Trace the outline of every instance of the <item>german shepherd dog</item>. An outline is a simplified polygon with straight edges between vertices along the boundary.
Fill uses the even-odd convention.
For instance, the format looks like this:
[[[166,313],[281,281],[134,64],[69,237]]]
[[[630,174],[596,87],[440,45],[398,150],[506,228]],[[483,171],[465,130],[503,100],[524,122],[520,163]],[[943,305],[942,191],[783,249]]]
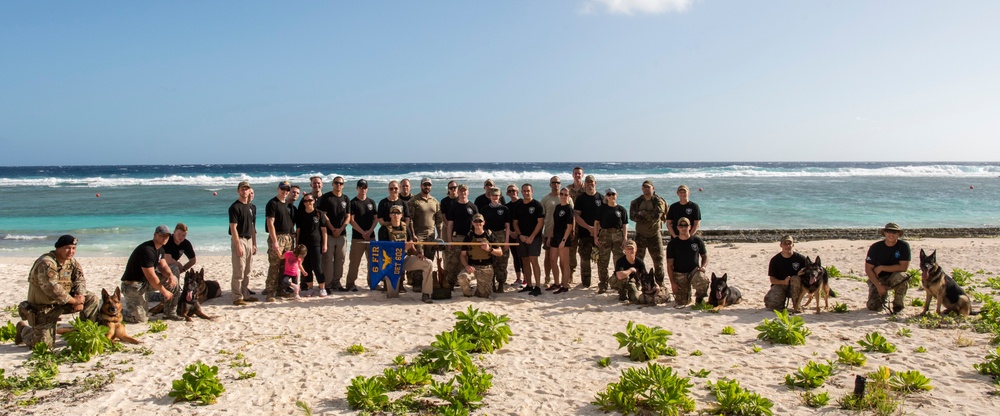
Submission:
[[[922,248],[920,254],[921,282],[926,294],[925,304],[921,315],[926,314],[929,309],[931,298],[937,299],[937,306],[936,311],[940,316],[943,305],[946,313],[952,312],[964,316],[969,316],[971,312],[971,301],[964,291],[936,262],[936,250],[927,256]]]
[[[829,277],[828,273],[821,263],[821,258],[817,256],[815,263],[807,256],[805,265],[800,271],[798,275],[801,283],[798,293],[793,295],[793,306],[795,310],[801,312],[801,308],[807,306],[815,297],[816,301],[816,314],[820,313],[820,297],[824,297],[824,308],[829,308],[828,302],[831,290],[829,284]],[[802,299],[807,293],[809,296],[804,304],[801,303]]]
[[[184,280],[184,285],[181,294],[181,298],[178,303],[177,308],[177,315],[184,318],[188,321],[192,321],[192,314],[204,319],[211,320],[216,319],[204,313],[200,305],[201,299],[207,298],[207,288],[204,278],[204,267],[197,272],[189,270],[185,273]]]
[[[726,306],[738,304],[742,301],[742,296],[739,288],[728,286],[728,273],[724,274],[720,277],[712,273],[710,285],[710,291],[708,303],[715,307],[713,311],[719,311]]]
[[[106,289],[102,289],[102,303],[99,311],[98,320],[98,324],[109,327],[106,337],[113,342],[117,339],[121,341],[133,344],[139,344],[142,342],[127,335],[124,324],[122,322],[122,315],[121,292],[120,288],[116,288],[114,295],[110,295]]]
[[[195,293],[197,296],[198,302],[204,302],[210,299],[221,297],[222,293],[220,284],[216,281],[204,279],[204,267],[199,271],[202,274],[200,287]],[[163,313],[164,309],[164,303],[162,302],[149,309],[149,314],[153,315]],[[192,273],[193,272],[189,270],[185,275],[185,280],[187,273]]]

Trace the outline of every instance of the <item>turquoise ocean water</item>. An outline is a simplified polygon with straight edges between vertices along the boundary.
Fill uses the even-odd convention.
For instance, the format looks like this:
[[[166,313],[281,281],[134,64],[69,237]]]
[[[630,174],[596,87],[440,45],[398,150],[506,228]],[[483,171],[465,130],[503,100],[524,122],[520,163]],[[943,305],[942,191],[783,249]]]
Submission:
[[[470,185],[472,198],[482,193],[482,181],[491,177],[500,183],[534,184],[538,198],[548,191],[548,178],[556,174],[568,185],[573,163],[456,163],[448,164],[312,164],[290,165],[213,165],[0,167],[0,256],[35,256],[51,248],[58,235],[70,233],[80,238],[80,255],[127,255],[135,245],[151,238],[155,225],[186,222],[191,229],[189,236],[199,254],[228,254],[227,207],[236,199],[236,183],[247,179],[255,188],[259,230],[263,231],[263,210],[267,200],[274,196],[278,181],[288,180],[308,190],[308,177],[322,175],[327,192],[334,175],[347,178],[346,194],[354,197],[354,182],[361,177],[370,181],[369,197],[377,201],[387,195],[387,181],[408,178],[415,182],[426,175],[434,180],[434,196],[442,198],[449,178]],[[702,207],[704,229],[815,228],[876,227],[893,220],[905,228],[930,227],[1000,227],[1000,163],[820,163],[816,162],[782,163],[737,162],[717,163],[579,163],[598,179],[598,188],[616,187],[624,205],[640,194],[641,181],[652,179],[659,193],[670,202],[677,200],[674,191],[681,183],[692,188],[692,199]]]

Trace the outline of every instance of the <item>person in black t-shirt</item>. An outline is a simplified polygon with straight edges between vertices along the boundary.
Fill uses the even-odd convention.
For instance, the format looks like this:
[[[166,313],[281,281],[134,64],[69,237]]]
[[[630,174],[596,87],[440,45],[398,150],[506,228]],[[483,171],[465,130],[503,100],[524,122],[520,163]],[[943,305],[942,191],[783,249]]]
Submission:
[[[128,260],[121,279],[121,289],[123,308],[122,313],[123,321],[130,323],[143,323],[147,321],[148,304],[145,295],[150,292],[157,291],[162,294],[164,302],[164,314],[166,319],[175,320],[181,320],[176,311],[181,289],[176,278],[172,273],[164,258],[163,246],[170,238],[170,229],[165,225],[161,225],[155,228],[153,239],[138,245],[131,254]]]
[[[636,256],[636,245],[634,241],[627,240],[623,252],[624,254],[617,259],[615,263],[615,272],[609,283],[612,290],[617,290],[619,294],[619,301],[624,301],[629,300],[636,303],[638,299],[638,294],[633,292],[638,291],[642,284],[638,278],[647,270],[642,259]],[[630,282],[634,279],[635,283]]]
[[[408,226],[410,215],[407,203],[408,202],[399,197],[399,185],[397,181],[390,181],[388,185],[388,196],[380,201],[378,205],[377,218],[379,224],[384,227],[390,222],[389,213],[389,209],[393,206],[400,206],[403,213],[403,223]]]
[[[375,203],[372,199],[367,197],[368,184],[366,180],[359,179],[356,186],[357,196],[350,201],[350,223],[352,227],[352,239],[349,257],[349,265],[346,280],[346,289],[352,291],[357,291],[356,283],[362,255],[370,262],[370,256],[367,242],[375,240],[375,227],[377,223],[375,219],[376,210]]]
[[[869,294],[866,306],[870,311],[878,311],[882,309],[889,291],[892,290],[894,294],[893,299],[892,314],[898,313],[903,310],[909,277],[906,273],[911,257],[909,244],[900,238],[903,232],[897,224],[889,223],[881,230],[884,240],[875,243],[869,248],[865,262],[865,272],[868,278]]]
[[[518,292],[529,292],[530,295],[537,296],[541,294],[542,277],[538,257],[541,253],[542,239],[542,231],[545,217],[544,208],[541,203],[533,198],[533,190],[531,185],[526,183],[521,187],[522,199],[513,205],[513,234],[518,238],[517,254],[522,260],[525,283],[525,287]]]
[[[559,286],[554,293],[558,294],[568,292],[571,276],[570,255],[570,248],[572,244],[572,235],[575,213],[569,197],[569,192],[568,188],[562,188],[558,194],[560,201],[552,211],[553,222],[551,235],[549,240],[551,257],[551,267],[554,277],[554,286]]]
[[[343,193],[345,182],[344,177],[338,176],[332,180],[333,190],[324,194],[319,197],[316,208],[327,215],[327,250],[323,253],[322,266],[328,289],[333,290],[345,291],[348,289],[341,283],[346,257],[346,228],[350,221],[350,198]]]
[[[482,212],[483,208],[491,203],[490,192],[491,189],[496,188],[493,179],[487,179],[484,183],[484,193],[476,198],[474,202],[477,207]],[[499,199],[499,204],[506,204],[505,198],[501,195]]]
[[[623,254],[624,245],[627,240],[628,226],[628,217],[627,210],[617,203],[617,191],[613,188],[608,188],[605,192],[606,203],[599,207],[597,221],[595,222],[596,234],[594,238],[594,243],[598,251],[598,258],[599,294],[603,293],[607,290],[609,276],[608,267],[612,258],[620,258]]]
[[[709,282],[705,275],[708,258],[704,242],[699,237],[690,235],[690,221],[686,218],[680,218],[677,227],[679,231],[678,237],[670,240],[666,249],[667,259],[667,269],[676,302],[676,307],[682,307],[690,303],[691,291],[692,287],[696,290],[696,303],[701,304],[708,293]]]
[[[512,284],[513,287],[518,289],[522,288],[524,283],[522,278],[523,268],[522,258],[515,253],[511,256],[515,275],[515,280]],[[512,214],[515,203],[520,202],[518,187],[513,184],[509,184],[506,188],[506,194],[510,199],[506,205]],[[516,236],[513,233],[513,228],[507,238],[506,243],[518,243]],[[506,246],[504,248],[508,250],[512,250]]]
[[[584,192],[574,199],[574,207],[576,215],[576,245],[579,259],[582,287],[590,287],[592,274],[592,256],[595,245],[596,225],[599,209],[604,203],[604,197],[596,191],[596,180],[593,175],[586,175],[584,182]]]
[[[794,251],[794,238],[789,235],[783,236],[780,243],[781,251],[770,259],[768,270],[769,281],[771,285],[769,290],[764,297],[764,305],[767,310],[784,310],[787,303],[787,298],[791,296],[793,291],[797,291],[801,281],[798,277],[798,273],[806,265],[806,257]]]
[[[308,194],[303,199],[304,208],[298,212],[295,219],[296,227],[296,241],[307,248],[307,254],[302,264],[305,274],[300,286],[303,296],[317,296],[326,297],[325,284],[326,280],[322,268],[322,257],[327,249],[327,218],[325,213],[315,208],[316,199],[312,194]],[[305,291],[311,289],[314,277],[318,285],[318,289],[314,287],[310,293],[306,294]]]
[[[231,279],[231,291],[234,305],[240,306],[248,302],[257,301],[255,297],[250,296],[248,288],[253,256],[257,253],[255,220],[256,222],[256,206],[252,204],[253,196],[253,190],[247,181],[241,181],[238,186],[239,197],[229,208],[229,233],[231,238],[233,273]]]
[[[511,209],[501,202],[500,189],[496,188],[491,188],[488,192],[490,201],[484,206],[480,208],[480,212],[483,216],[485,221],[485,229],[490,230],[497,242],[504,242],[511,233]],[[507,266],[510,255],[510,252],[507,246],[501,246],[501,256],[494,256],[492,265],[494,282],[493,292],[503,293],[505,287],[507,278]]]
[[[677,238],[678,234],[678,229],[677,225],[680,218],[687,218],[691,225],[690,235],[695,235],[700,227],[701,215],[699,206],[695,203],[689,200],[689,188],[685,185],[680,185],[677,189],[677,193],[679,201],[670,205],[667,212],[667,228],[673,238]]]
[[[447,224],[447,230],[444,236],[444,242],[461,241],[468,233],[472,227],[472,217],[479,212],[475,204],[468,200],[469,188],[464,184],[460,184],[457,189],[458,193],[458,199],[450,205],[449,211],[445,212],[445,216]],[[445,250],[445,272],[448,282],[454,287],[457,283],[458,274],[461,270],[460,256],[461,246],[447,246]]]
[[[195,252],[190,241],[186,239],[188,228],[185,223],[178,223],[175,227],[174,232],[163,248],[166,255],[165,259],[173,274],[179,278],[185,272],[193,267],[197,261]],[[179,259],[183,256],[187,257],[187,262],[182,264]]]
[[[277,187],[277,195],[268,202],[265,209],[266,216],[265,223],[268,236],[268,254],[269,266],[266,278],[264,295],[271,301],[277,293],[279,278],[283,272],[279,269],[279,264],[285,251],[291,251],[294,243],[293,237],[294,219],[293,215],[294,205],[288,204],[288,197],[291,190],[291,184],[287,181],[281,181]]]

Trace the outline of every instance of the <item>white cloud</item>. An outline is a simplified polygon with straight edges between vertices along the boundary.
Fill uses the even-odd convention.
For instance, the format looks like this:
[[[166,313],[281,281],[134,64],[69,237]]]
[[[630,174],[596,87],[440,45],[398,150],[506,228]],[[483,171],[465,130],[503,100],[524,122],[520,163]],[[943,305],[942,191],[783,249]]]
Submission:
[[[660,14],[674,12],[685,12],[690,8],[694,0],[587,0],[578,8],[578,12],[582,14],[595,14],[600,8],[610,14],[623,14],[627,15],[642,14]]]

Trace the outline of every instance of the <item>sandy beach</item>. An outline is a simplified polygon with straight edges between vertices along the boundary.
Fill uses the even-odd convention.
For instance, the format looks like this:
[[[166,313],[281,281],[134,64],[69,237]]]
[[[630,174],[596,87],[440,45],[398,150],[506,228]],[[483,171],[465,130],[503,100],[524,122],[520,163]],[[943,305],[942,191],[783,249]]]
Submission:
[[[836,407],[836,399],[852,390],[854,377],[884,365],[896,370],[919,370],[930,379],[934,390],[909,395],[901,408],[905,414],[990,414],[997,404],[989,378],[972,369],[993,349],[987,335],[959,329],[927,329],[888,320],[886,314],[865,311],[866,284],[849,278],[830,281],[839,296],[830,301],[846,303],[850,312],[814,314],[811,309],[801,315],[812,332],[804,346],[773,345],[756,339],[755,326],[775,314],[762,309],[768,260],[780,249],[775,243],[708,243],[709,272],[729,273],[731,285],[741,288],[745,301],[716,314],[667,306],[644,307],[619,303],[615,293],[598,295],[596,287],[534,297],[508,291],[489,300],[461,297],[425,305],[414,292],[389,300],[380,292],[335,293],[331,297],[231,306],[229,291],[230,261],[228,257],[198,257],[208,279],[221,281],[225,294],[204,304],[207,314],[220,317],[215,321],[169,322],[166,332],[138,336],[145,344],[83,363],[60,366],[59,380],[69,383],[96,374],[115,372],[115,381],[96,392],[76,384],[37,393],[38,403],[20,407],[14,402],[31,397],[32,393],[3,401],[0,414],[301,414],[295,401],[306,401],[316,414],[355,414],[344,397],[351,377],[379,375],[398,354],[410,359],[455,323],[453,312],[472,306],[511,317],[512,342],[497,352],[477,358],[477,363],[494,376],[494,385],[475,414],[562,415],[604,415],[591,401],[608,383],[617,381],[623,368],[645,365],[629,361],[625,350],[619,350],[612,334],[623,331],[628,320],[673,331],[669,343],[679,355],[655,360],[687,376],[689,370],[711,369],[708,380],[738,379],[744,387],[774,401],[774,414],[850,414]],[[867,353],[868,363],[863,369],[842,367],[816,392],[829,391],[831,404],[816,411],[801,404],[801,389],[789,390],[783,377],[812,360],[835,360],[838,346],[852,345],[872,330],[880,332],[899,348],[893,354]],[[978,284],[1000,272],[1000,239],[926,239],[910,241],[915,262],[920,249],[938,250],[938,260],[946,270],[984,271],[973,278]],[[213,406],[174,403],[168,394],[172,382],[196,359],[218,366],[225,392]],[[823,263],[855,277],[862,273],[864,254],[872,241],[829,240],[797,243],[796,250],[808,256],[822,255]],[[0,258],[0,276],[6,289],[0,295],[0,306],[16,305],[27,293],[26,276],[34,258]],[[126,258],[80,258],[92,293],[117,286]],[[25,347],[0,344],[0,366],[9,374],[23,374],[21,366],[30,353]],[[705,387],[705,378],[693,378],[697,411],[708,409],[715,399]],[[230,368],[234,353],[242,353],[257,376],[237,381],[237,368]],[[253,290],[263,290],[266,254],[254,258]],[[351,344],[361,344],[370,351],[356,356],[345,351]],[[131,335],[146,332],[147,324],[128,325]],[[611,356],[611,366],[601,369],[595,361]],[[910,289],[907,297],[924,299],[924,291]],[[920,308],[907,306],[903,318],[920,313]],[[724,326],[733,326],[736,335],[721,335]],[[897,335],[899,328],[910,328],[912,337]],[[927,353],[913,352],[922,346]]]

